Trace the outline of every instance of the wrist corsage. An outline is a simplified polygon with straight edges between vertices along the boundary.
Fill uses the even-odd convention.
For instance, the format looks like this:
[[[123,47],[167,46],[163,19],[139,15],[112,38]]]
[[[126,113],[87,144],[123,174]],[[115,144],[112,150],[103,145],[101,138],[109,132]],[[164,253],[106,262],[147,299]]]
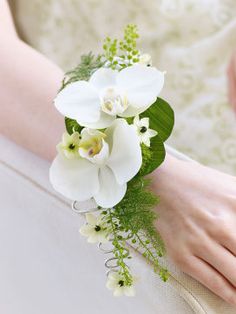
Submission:
[[[98,243],[99,248],[110,257],[104,262],[107,269],[107,288],[112,290],[115,296],[121,295],[134,296],[135,277],[130,270],[129,261],[131,257],[130,246],[138,250],[147,260],[165,282],[168,278],[168,270],[159,262],[165,251],[160,235],[154,226],[156,215],[154,209],[160,200],[150,189],[151,178],[145,177],[155,170],[163,161],[165,157],[165,148],[163,144],[170,135],[174,124],[174,115],[173,111],[167,102],[158,97],[164,85],[164,73],[152,66],[151,57],[147,54],[143,54],[137,49],[136,42],[138,37],[136,25],[129,25],[125,28],[123,40],[106,38],[103,47],[104,52],[100,55],[96,56],[90,53],[81,57],[81,63],[73,70],[66,74],[59,92],[55,99],[55,105],[58,110],[65,118],[66,131],[62,136],[62,141],[57,145],[58,154],[50,167],[50,180],[55,190],[73,201],[72,208],[78,212],[85,214],[86,224],[80,228],[80,233],[87,238],[89,243]]]

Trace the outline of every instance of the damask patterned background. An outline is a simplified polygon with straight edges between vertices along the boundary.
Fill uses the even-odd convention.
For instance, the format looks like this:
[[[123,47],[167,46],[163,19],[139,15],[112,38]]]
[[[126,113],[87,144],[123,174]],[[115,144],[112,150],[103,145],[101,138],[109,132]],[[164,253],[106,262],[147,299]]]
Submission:
[[[66,71],[79,62],[80,55],[91,50],[99,52],[100,48],[98,44],[105,35],[120,35],[125,24],[133,22],[138,25],[141,34],[140,47],[152,54],[154,63],[159,69],[167,71],[166,78],[166,84],[162,96],[168,99],[176,111],[176,122],[174,134],[168,143],[203,163],[231,173],[236,175],[236,117],[229,105],[227,96],[226,73],[226,68],[231,54],[236,47],[236,0],[148,0],[144,1],[138,0],[66,0],[13,0],[11,3],[17,27],[21,37],[31,45],[54,61]]]

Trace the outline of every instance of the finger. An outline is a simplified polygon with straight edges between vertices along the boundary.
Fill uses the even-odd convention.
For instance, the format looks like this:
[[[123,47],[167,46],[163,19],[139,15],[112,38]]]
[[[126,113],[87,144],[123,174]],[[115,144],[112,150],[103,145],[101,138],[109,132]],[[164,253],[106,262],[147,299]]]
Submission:
[[[221,235],[220,240],[220,244],[232,253],[235,257],[236,259],[236,230],[228,229],[226,233]],[[235,272],[236,270],[236,264],[235,266]]]
[[[236,288],[231,285],[220,273],[207,263],[197,256],[193,256],[191,261],[188,265],[184,271],[192,277],[203,284],[205,286],[217,295],[222,298],[227,302],[231,304],[236,306]]]
[[[226,278],[232,285],[236,287],[236,257],[227,249],[218,243],[213,241],[209,239],[197,249],[197,255],[200,257],[214,268]]]

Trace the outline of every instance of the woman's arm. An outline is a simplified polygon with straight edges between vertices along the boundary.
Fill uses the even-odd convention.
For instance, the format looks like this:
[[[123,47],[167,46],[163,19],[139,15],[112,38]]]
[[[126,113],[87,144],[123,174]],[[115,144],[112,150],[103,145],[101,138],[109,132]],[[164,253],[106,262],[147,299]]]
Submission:
[[[60,86],[63,77],[63,73],[60,68],[20,40],[17,36],[6,1],[0,1],[0,19],[1,23],[0,32],[0,93],[1,97],[0,116],[0,132],[20,145],[45,158],[52,159],[55,154],[55,146],[58,142],[61,136],[63,129],[63,117],[56,111],[52,102]]]
[[[236,51],[235,51],[232,56],[228,67],[228,88],[229,100],[235,111],[236,113]]]
[[[12,36],[17,37],[17,33],[14,25],[9,7],[6,0],[1,0],[0,3],[0,22],[1,20],[0,35],[3,36],[7,36],[5,37]]]

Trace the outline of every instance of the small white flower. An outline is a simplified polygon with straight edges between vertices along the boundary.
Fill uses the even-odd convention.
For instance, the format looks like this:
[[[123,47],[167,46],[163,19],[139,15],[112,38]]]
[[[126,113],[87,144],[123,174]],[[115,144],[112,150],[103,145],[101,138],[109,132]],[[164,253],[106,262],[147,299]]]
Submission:
[[[139,58],[139,62],[137,63],[142,64],[147,66],[151,66],[152,64],[152,60],[150,55],[145,53],[145,54],[140,55]]]
[[[109,290],[113,290],[113,295],[117,297],[120,296],[124,295],[129,296],[135,296],[135,290],[133,284],[129,285],[126,284],[125,281],[124,277],[120,274],[116,272],[113,272],[109,273],[107,281],[106,286]]]
[[[132,117],[144,111],[153,104],[163,87],[164,83],[164,73],[159,71],[153,67],[148,67],[141,64],[135,64],[124,69],[119,72],[108,68],[101,68],[94,72],[88,82],[86,81],[77,81],[66,86],[57,96],[55,100],[55,106],[63,115],[76,120],[82,126],[97,129],[101,129],[110,126],[117,116],[124,117]]]
[[[57,145],[57,150],[63,154],[64,154],[66,158],[71,159],[76,158],[79,156],[79,152],[80,134],[77,132],[75,132],[71,135],[70,135],[66,132],[64,132],[62,138],[62,142]]]
[[[107,224],[102,220],[102,216],[100,216],[96,217],[96,216],[90,213],[86,213],[86,218],[87,224],[81,227],[79,231],[84,236],[88,237],[87,241],[90,243],[98,243],[96,242],[106,243],[108,240],[108,235]]]
[[[136,116],[133,122],[137,132],[140,139],[140,143],[144,143],[146,146],[150,147],[150,139],[158,134],[158,132],[154,130],[149,128],[149,118],[145,118],[139,119],[139,116]]]
[[[60,152],[52,163],[50,170],[50,180],[55,190],[59,192],[67,198],[81,202],[93,198],[99,206],[106,208],[110,208],[116,205],[125,195],[127,188],[127,182],[131,180],[138,172],[142,163],[142,157],[139,138],[134,127],[128,124],[125,119],[118,119],[103,133],[96,130],[84,129],[81,133],[82,136],[79,147],[79,158],[72,159],[62,158]]]

